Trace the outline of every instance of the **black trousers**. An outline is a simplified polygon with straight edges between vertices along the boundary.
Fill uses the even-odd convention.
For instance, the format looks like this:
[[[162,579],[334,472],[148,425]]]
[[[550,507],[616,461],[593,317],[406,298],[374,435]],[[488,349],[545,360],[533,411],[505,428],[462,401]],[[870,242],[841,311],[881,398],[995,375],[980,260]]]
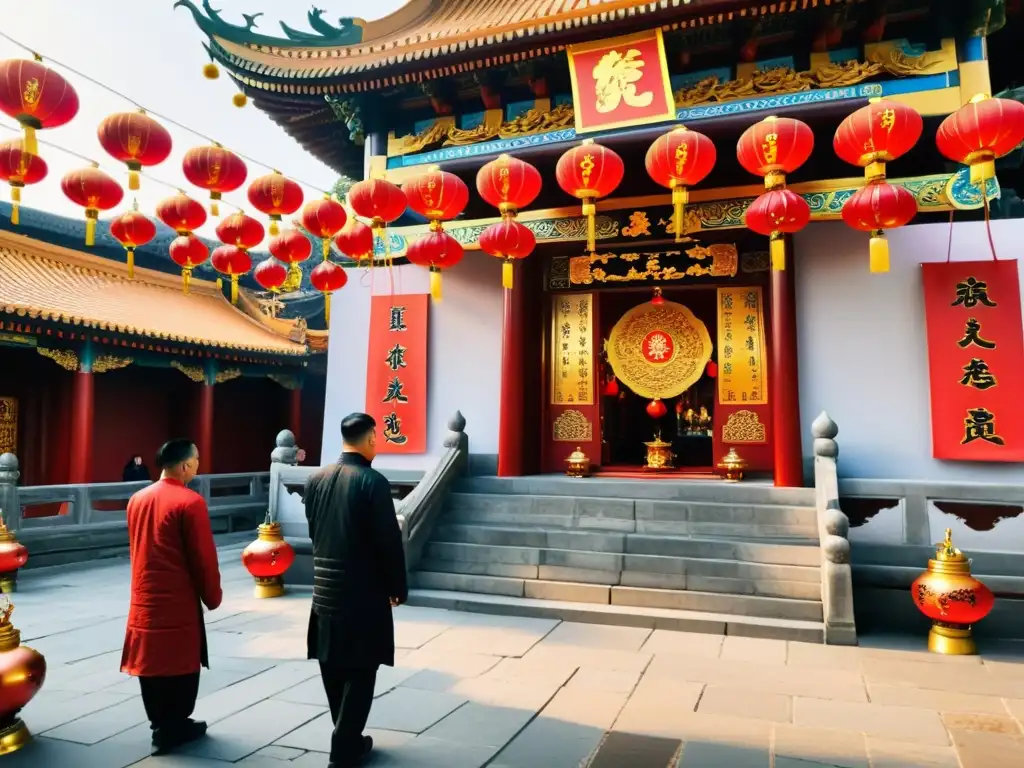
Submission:
[[[362,753],[362,735],[372,705],[377,667],[351,669],[320,662],[322,680],[335,726],[332,737],[330,756],[331,761],[341,763]]]
[[[198,694],[200,674],[198,671],[189,675],[166,677],[139,677],[143,704],[152,729],[171,730],[184,724],[193,713]]]

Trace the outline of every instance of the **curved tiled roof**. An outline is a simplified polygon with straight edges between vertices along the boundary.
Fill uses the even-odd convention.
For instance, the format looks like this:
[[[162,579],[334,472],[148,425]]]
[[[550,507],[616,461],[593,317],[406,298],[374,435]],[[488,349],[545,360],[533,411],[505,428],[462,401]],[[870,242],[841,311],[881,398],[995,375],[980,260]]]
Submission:
[[[305,346],[278,335],[230,305],[213,282],[193,281],[189,295],[183,294],[180,279],[160,272],[138,269],[134,280],[128,279],[126,267],[104,258],[81,253],[11,233],[0,232],[0,312],[163,340],[276,355],[305,355],[307,350]]]

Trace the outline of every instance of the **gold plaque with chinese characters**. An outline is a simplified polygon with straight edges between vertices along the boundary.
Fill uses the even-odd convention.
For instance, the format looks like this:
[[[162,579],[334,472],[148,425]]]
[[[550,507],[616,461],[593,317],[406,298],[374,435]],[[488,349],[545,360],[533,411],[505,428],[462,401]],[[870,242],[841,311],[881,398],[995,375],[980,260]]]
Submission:
[[[18,415],[18,399],[11,397],[0,397],[0,455],[8,453],[17,454]]]
[[[701,378],[712,352],[712,343],[706,326],[686,306],[665,300],[661,305],[645,302],[626,312],[610,332],[607,348],[608,359],[617,378],[640,397],[668,399],[679,395]]]
[[[593,360],[593,293],[552,295],[551,400],[552,405],[589,405],[594,403]]]
[[[768,403],[765,366],[765,337],[762,288],[758,287],[730,287],[718,289],[718,382],[719,402],[723,404],[736,404],[759,405]]]

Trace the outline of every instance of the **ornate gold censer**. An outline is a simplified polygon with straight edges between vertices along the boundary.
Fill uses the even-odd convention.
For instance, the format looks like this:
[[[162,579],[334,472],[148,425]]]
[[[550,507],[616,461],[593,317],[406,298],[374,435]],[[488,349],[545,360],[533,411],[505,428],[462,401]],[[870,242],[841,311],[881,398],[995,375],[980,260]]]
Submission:
[[[666,442],[661,439],[661,432],[658,430],[653,441],[643,443],[647,448],[646,463],[643,469],[655,471],[673,470],[673,459],[675,455],[671,450],[671,443]]]
[[[590,460],[578,445],[566,460],[567,465],[566,474],[571,477],[582,478],[588,476],[590,471]]]
[[[744,471],[748,464],[742,459],[736,451],[735,447],[730,447],[728,452],[717,465],[718,469],[723,470],[725,482],[738,482],[742,480]]]

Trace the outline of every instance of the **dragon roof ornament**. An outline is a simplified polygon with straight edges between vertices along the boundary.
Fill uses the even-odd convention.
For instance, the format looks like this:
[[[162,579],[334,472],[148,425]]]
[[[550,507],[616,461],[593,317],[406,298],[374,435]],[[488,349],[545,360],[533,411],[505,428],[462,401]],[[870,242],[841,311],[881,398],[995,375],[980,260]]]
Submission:
[[[240,45],[269,46],[340,47],[357,45],[362,42],[365,23],[364,19],[343,17],[338,20],[338,26],[334,26],[323,18],[325,11],[314,7],[307,14],[307,21],[313,32],[302,32],[280,22],[285,38],[275,37],[254,32],[262,13],[242,14],[245,25],[233,24],[222,19],[219,10],[212,8],[209,0],[202,0],[202,11],[191,0],[176,0],[174,7],[185,7],[190,11],[196,23],[207,36],[220,38]]]

